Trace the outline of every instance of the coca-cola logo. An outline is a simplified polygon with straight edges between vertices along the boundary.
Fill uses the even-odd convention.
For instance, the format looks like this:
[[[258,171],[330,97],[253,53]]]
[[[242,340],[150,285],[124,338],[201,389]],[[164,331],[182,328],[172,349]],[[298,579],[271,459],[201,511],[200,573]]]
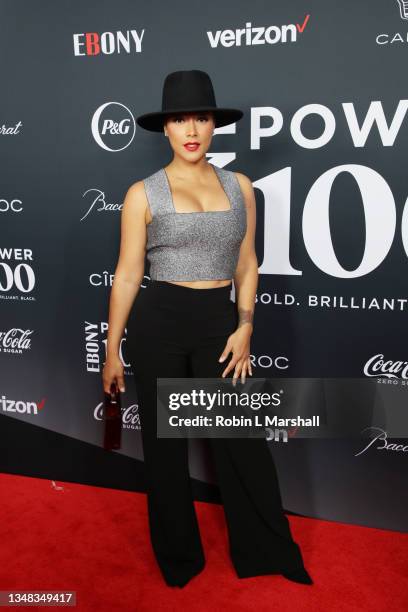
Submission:
[[[24,330],[20,328],[12,328],[7,331],[0,331],[0,352],[8,352],[13,353],[22,352],[23,350],[27,350],[31,348],[31,338],[27,337],[33,333],[33,330],[28,329]]]
[[[408,361],[393,360],[385,360],[384,355],[380,353],[373,356],[367,361],[364,367],[364,374],[369,377],[376,377],[397,378],[408,379]]]
[[[141,430],[140,422],[140,418],[137,404],[132,404],[126,408],[122,408],[122,428]],[[102,421],[103,419],[103,401],[96,406],[94,413],[95,420]]]

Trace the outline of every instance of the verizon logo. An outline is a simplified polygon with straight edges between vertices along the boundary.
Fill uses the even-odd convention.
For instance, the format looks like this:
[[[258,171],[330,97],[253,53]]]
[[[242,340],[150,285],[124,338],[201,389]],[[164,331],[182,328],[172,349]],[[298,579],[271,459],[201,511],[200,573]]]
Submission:
[[[302,23],[291,24],[280,26],[273,25],[267,26],[252,27],[251,22],[247,22],[243,28],[233,30],[231,29],[213,31],[207,31],[207,35],[212,48],[217,48],[218,46],[229,47],[261,45],[291,42],[296,42],[298,33],[302,34],[304,32],[310,16],[308,13]]]

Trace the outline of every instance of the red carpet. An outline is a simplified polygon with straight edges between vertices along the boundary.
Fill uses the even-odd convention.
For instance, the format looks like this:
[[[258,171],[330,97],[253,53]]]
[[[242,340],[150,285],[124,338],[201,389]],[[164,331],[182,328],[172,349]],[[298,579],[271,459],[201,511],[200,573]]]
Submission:
[[[0,564],[0,590],[75,590],[77,595],[77,610],[87,612],[123,612],[192,610],[277,611],[371,611],[408,610],[408,534],[287,515],[295,538],[302,550],[305,564],[315,583],[311,586],[294,584],[278,574],[238,580],[228,555],[226,528],[222,506],[195,502],[206,556],[206,568],[183,589],[170,588],[163,583],[150,547],[145,495],[60,482],[54,487],[52,481],[0,473],[0,497],[2,501]]]

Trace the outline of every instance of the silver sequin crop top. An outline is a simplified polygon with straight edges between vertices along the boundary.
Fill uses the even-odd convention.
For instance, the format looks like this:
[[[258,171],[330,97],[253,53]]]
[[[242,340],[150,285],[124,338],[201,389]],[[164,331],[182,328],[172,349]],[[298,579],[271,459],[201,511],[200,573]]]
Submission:
[[[166,171],[162,168],[143,180],[152,220],[147,226],[147,241],[146,245],[147,257],[150,264],[150,279],[155,280],[184,280],[188,281],[218,279],[232,279],[237,265],[240,246],[246,233],[247,223],[245,201],[238,179],[233,171],[213,166],[230,202],[230,209],[217,211],[176,212]]]

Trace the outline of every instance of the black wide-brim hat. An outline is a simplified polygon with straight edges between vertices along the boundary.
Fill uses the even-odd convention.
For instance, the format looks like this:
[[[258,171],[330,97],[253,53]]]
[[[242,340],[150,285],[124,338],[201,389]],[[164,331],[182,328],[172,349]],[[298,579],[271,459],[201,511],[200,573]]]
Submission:
[[[163,127],[166,116],[178,113],[202,112],[211,111],[214,115],[215,127],[219,127],[233,123],[243,117],[243,111],[233,108],[217,107],[215,97],[214,90],[210,76],[206,72],[199,70],[183,70],[170,73],[165,77],[162,94],[162,110],[139,115],[136,119],[137,124],[148,131],[163,132]]]

